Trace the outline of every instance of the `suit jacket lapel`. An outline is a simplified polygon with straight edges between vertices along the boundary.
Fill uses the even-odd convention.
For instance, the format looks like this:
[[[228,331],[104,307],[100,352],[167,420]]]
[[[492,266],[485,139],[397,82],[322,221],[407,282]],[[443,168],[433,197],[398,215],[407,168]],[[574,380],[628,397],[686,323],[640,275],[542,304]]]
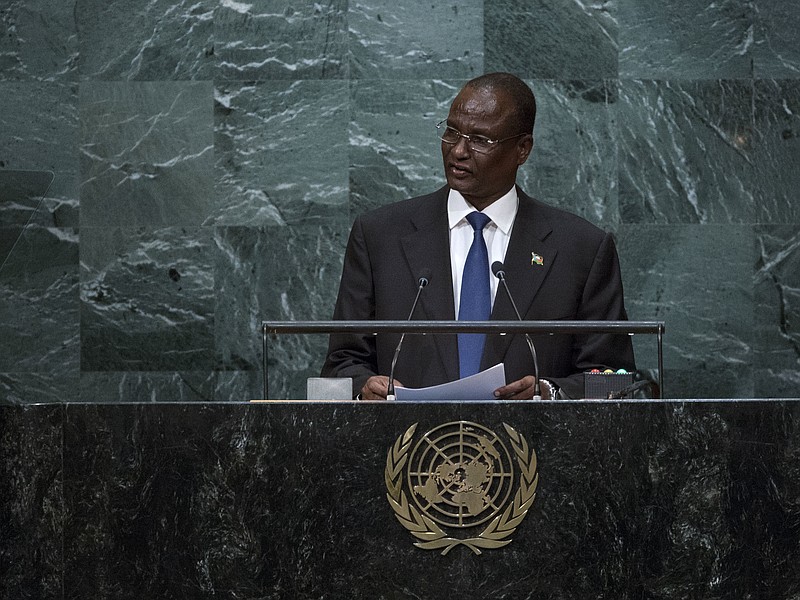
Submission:
[[[412,216],[412,222],[416,228],[414,232],[400,239],[409,267],[415,278],[425,269],[429,269],[431,273],[430,283],[422,293],[414,320],[455,320],[449,248],[449,231],[447,213],[447,188],[442,188],[431,200],[431,210]],[[459,374],[457,347],[457,339],[455,335],[437,334],[434,339],[446,376],[450,380],[458,379]]]
[[[551,224],[541,216],[536,207],[536,201],[524,194],[518,188],[519,206],[504,262],[507,283],[523,319],[526,319],[536,295],[553,263],[557,252],[556,242],[549,237],[552,230]],[[487,368],[503,360],[512,336],[489,335],[487,340],[482,361],[482,368]],[[501,283],[497,292],[491,318],[493,320],[517,320],[516,314]]]

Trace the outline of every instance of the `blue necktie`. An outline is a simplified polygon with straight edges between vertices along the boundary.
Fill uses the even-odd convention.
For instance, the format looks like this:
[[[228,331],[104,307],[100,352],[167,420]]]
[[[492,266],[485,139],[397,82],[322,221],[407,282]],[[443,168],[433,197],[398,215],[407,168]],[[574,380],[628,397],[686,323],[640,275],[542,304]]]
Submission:
[[[473,241],[467,256],[463,272],[458,320],[484,321],[489,319],[491,312],[491,297],[489,275],[488,252],[483,236],[483,229],[490,220],[488,216],[480,212],[472,212],[466,217],[474,231]],[[458,334],[460,377],[462,378],[479,372],[486,334]]]

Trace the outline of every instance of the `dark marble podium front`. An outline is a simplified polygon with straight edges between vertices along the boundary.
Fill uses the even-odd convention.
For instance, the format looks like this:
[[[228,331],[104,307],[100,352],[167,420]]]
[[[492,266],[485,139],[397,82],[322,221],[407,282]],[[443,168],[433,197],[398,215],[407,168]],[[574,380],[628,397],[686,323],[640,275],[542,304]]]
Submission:
[[[283,598],[800,598],[800,400],[677,401],[429,404],[373,403],[77,404],[0,407],[0,597],[4,599]],[[384,474],[391,445],[414,422],[420,432],[454,420],[476,422],[498,432],[509,423],[530,442],[538,457],[539,481],[536,500],[508,546],[477,555],[462,545],[447,553],[417,548],[389,505]]]

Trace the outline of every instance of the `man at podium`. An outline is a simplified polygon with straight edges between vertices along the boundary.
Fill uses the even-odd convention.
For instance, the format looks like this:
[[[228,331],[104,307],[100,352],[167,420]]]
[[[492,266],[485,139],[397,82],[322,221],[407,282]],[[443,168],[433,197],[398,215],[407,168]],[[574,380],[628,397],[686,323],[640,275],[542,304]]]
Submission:
[[[619,262],[613,237],[582,218],[529,197],[516,184],[517,170],[531,155],[536,107],[533,91],[520,79],[508,73],[491,73],[470,80],[453,101],[447,118],[437,125],[447,185],[430,194],[387,205],[357,217],[349,237],[334,317],[340,320],[406,320],[419,290],[419,300],[412,316],[415,320],[516,320],[515,304],[524,320],[626,320]],[[395,385],[425,387],[459,379],[502,362],[506,371],[506,384],[495,391],[497,399],[531,399],[535,393],[534,359],[524,335],[407,335],[395,366]],[[583,372],[593,369],[635,369],[630,336],[607,334],[533,336],[543,397],[580,397],[583,392]],[[321,374],[326,377],[352,377],[358,398],[385,399],[398,335],[335,334],[330,337],[328,354]],[[498,277],[498,270],[503,272],[512,301]]]

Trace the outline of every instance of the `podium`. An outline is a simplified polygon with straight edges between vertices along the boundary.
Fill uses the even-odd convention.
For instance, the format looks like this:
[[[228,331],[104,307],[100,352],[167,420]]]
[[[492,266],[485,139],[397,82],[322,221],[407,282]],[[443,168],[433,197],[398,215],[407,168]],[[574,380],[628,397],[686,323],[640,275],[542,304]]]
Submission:
[[[656,336],[658,363],[657,388],[659,397],[664,398],[663,363],[663,340],[665,325],[663,321],[590,321],[586,320],[526,321],[452,321],[375,320],[359,321],[334,320],[330,321],[262,321],[261,327],[263,390],[263,398],[270,398],[269,387],[269,336],[294,333],[301,334],[323,333],[328,334],[356,334],[376,335],[389,333],[414,335],[475,333],[494,334],[530,334],[567,335],[601,333],[620,335],[651,334]]]
[[[800,436],[800,399],[773,400],[492,402],[483,403],[287,402],[194,404],[79,404],[0,407],[0,574],[4,598],[349,598],[792,598],[800,591]],[[507,500],[492,498],[503,510],[512,505],[521,488],[520,465],[536,470],[535,498],[508,535],[508,520],[498,537],[503,547],[479,546],[480,554],[463,542],[425,550],[390,502],[399,473],[405,487],[414,448],[439,447],[436,431],[466,423],[502,455],[501,440],[517,463]],[[455,540],[490,538],[486,521],[470,531],[441,526]],[[507,436],[510,426],[529,446],[521,456]],[[404,498],[420,512],[419,492],[406,485]],[[414,426],[407,446],[402,437]]]

